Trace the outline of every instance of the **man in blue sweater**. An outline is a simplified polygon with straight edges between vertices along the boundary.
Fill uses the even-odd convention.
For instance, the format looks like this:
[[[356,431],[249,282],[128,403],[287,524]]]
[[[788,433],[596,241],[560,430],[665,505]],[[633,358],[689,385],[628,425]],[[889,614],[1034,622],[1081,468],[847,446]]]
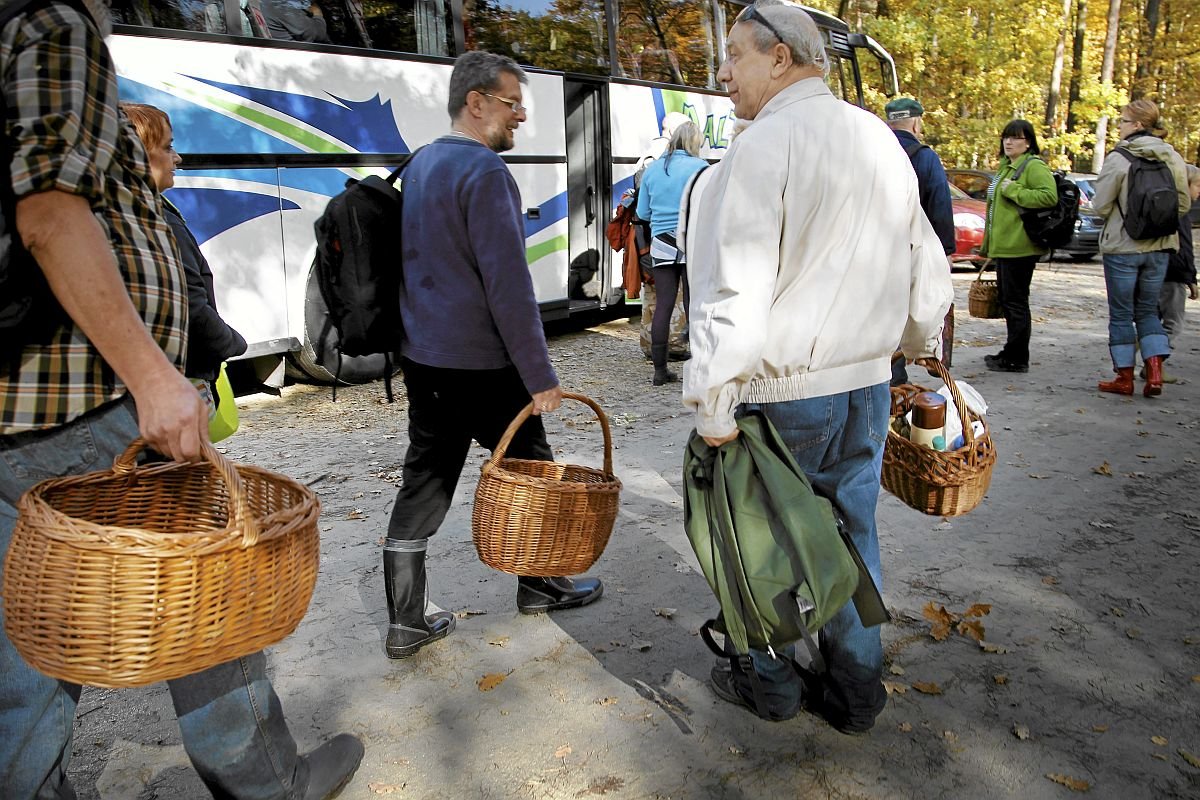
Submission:
[[[506,450],[510,458],[554,460],[539,414],[559,408],[563,394],[550,361],[527,262],[519,190],[500,154],[514,147],[514,132],[527,117],[522,95],[525,72],[510,58],[476,50],[458,57],[451,77],[448,104],[452,131],[419,151],[404,172],[403,275],[400,305],[406,335],[401,360],[409,404],[409,446],[383,552],[390,623],[385,649],[388,658],[405,658],[454,630],[454,616],[444,611],[426,615],[426,553],[428,540],[445,518],[472,440],[493,451],[506,428],[532,398],[534,413]],[[582,606],[599,598],[603,589],[599,579],[518,578],[517,604],[521,613],[534,614]]]

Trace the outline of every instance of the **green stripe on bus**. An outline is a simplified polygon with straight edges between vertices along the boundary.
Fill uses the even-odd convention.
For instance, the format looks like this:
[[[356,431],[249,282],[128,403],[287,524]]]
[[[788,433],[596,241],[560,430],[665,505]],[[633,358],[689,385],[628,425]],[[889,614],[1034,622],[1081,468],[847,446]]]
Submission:
[[[195,92],[186,88],[167,84],[168,88],[196,97],[210,104],[263,127],[298,144],[320,153],[349,153],[353,151],[335,144],[309,131],[255,109],[230,101],[223,100],[214,96]]]
[[[558,251],[567,249],[568,245],[568,239],[566,235],[562,235],[527,248],[526,253],[527,263],[532,264],[538,260]]]

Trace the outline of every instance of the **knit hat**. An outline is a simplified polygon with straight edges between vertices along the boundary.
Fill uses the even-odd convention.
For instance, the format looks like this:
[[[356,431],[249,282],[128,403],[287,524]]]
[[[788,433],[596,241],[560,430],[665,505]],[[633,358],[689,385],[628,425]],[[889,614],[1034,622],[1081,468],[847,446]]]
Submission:
[[[924,111],[920,103],[914,99],[901,97],[893,100],[887,103],[885,107],[885,112],[887,120],[891,121],[919,117],[923,115]]]

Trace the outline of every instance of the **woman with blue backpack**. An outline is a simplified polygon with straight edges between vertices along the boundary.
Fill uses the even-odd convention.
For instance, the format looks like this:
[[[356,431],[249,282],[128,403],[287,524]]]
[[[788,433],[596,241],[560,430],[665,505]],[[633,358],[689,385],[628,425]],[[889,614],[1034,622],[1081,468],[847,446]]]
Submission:
[[[1117,126],[1121,140],[1101,168],[1092,201],[1095,211],[1106,219],[1100,238],[1109,310],[1109,348],[1116,379],[1098,383],[1099,391],[1131,396],[1134,391],[1133,374],[1136,351],[1140,348],[1145,369],[1144,397],[1162,394],[1162,363],[1170,354],[1169,340],[1158,314],[1158,304],[1171,252],[1179,249],[1178,219],[1190,209],[1191,199],[1188,190],[1185,161],[1165,140],[1158,107],[1154,102],[1139,98],[1122,108]]]
[[[1047,165],[1038,156],[1040,149],[1031,123],[1019,119],[1008,122],[1000,136],[1000,164],[992,183],[988,188],[985,232],[980,251],[996,265],[1000,301],[1007,327],[1007,342],[999,354],[984,356],[988,370],[1023,373],[1028,371],[1032,320],[1029,305],[1029,292],[1036,263],[1048,251],[1029,239],[1020,212],[1030,209],[1050,208],[1057,204],[1058,193],[1054,176]]]

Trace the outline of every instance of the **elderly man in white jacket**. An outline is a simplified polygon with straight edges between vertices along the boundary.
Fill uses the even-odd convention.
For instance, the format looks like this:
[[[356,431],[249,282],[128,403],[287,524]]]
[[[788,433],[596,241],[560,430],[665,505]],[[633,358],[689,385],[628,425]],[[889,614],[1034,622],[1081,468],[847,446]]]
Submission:
[[[741,12],[727,40],[728,57],[718,73],[744,126],[720,164],[702,173],[689,197],[684,231],[691,286],[691,360],[684,374],[684,403],[695,412],[696,431],[713,447],[735,439],[738,410],[761,409],[777,428],[818,492],[834,503],[878,586],[881,574],[875,514],[889,413],[890,358],[898,342],[908,359],[928,358],[940,351],[941,326],[954,294],[941,244],[921,209],[916,178],[895,136],[878,118],[833,96],[822,79],[828,66],[817,27],[799,6],[777,0],[762,0]],[[820,642],[829,670],[820,696],[802,696],[802,684],[788,662],[759,651],[751,655],[766,688],[771,719],[789,719],[803,706],[823,714],[834,727],[849,734],[869,730],[885,703],[879,628],[863,628],[851,603],[821,630]],[[711,676],[716,694],[753,710],[749,678],[720,661]]]

